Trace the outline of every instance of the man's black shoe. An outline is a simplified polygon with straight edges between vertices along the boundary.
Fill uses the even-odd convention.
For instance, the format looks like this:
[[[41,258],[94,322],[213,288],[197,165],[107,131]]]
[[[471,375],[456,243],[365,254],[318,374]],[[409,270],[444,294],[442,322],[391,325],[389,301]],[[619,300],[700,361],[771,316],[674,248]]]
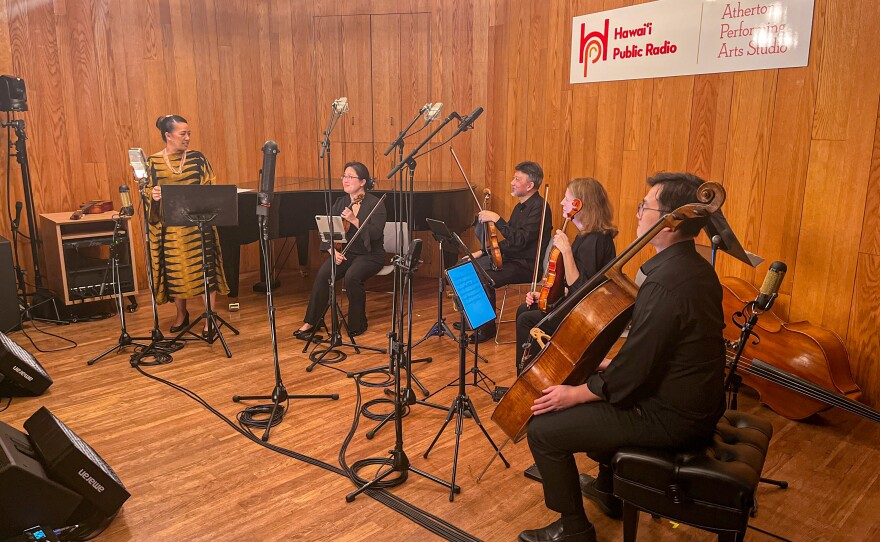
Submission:
[[[562,520],[560,519],[541,529],[531,530],[526,530],[520,533],[518,540],[522,542],[596,542],[597,540],[595,529],[593,525],[589,525],[588,529],[579,533],[569,534],[563,532]]]
[[[579,480],[581,489],[583,496],[595,503],[600,510],[607,516],[618,521],[622,518],[622,501],[611,493],[599,490],[596,486],[596,479],[586,474],[580,474]]]
[[[453,328],[457,330],[461,330],[461,322],[454,322],[453,324]],[[467,331],[471,331],[471,328],[467,323],[465,328]]]
[[[486,342],[493,339],[496,333],[496,329],[495,325],[490,326],[488,329],[485,325],[479,328],[469,337],[469,342],[472,344],[477,343],[481,343]]]
[[[523,473],[525,477],[543,484],[543,479],[539,470],[536,464],[534,464],[529,467]]]

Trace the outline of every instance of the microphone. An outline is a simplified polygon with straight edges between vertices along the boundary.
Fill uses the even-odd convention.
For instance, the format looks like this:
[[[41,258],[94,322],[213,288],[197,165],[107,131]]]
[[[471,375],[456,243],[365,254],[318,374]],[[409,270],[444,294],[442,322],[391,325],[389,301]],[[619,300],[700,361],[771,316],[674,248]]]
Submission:
[[[130,148],[128,152],[129,160],[131,166],[134,172],[134,175],[137,180],[143,180],[148,178],[148,173],[147,162],[143,148]]]
[[[443,106],[443,102],[437,102],[430,106],[426,112],[425,110],[424,116],[426,123],[430,123],[438,117]]]
[[[129,189],[127,185],[120,185],[119,190],[122,206],[120,212],[120,216],[133,216],[134,212],[134,209]]]
[[[774,261],[769,268],[767,274],[761,287],[760,292],[755,301],[755,305],[758,310],[765,312],[771,308],[778,294],[779,289],[787,270],[786,264],[779,261]]]
[[[276,158],[279,151],[277,143],[273,140],[269,140],[264,143],[261,149],[264,155],[262,164],[260,190],[260,204],[266,206],[271,205],[271,199],[274,189]]]
[[[430,102],[428,103],[427,103],[420,108],[418,113],[421,115],[421,114],[425,113],[431,108],[432,104]]]
[[[449,139],[451,139],[455,137],[459,134],[471,128],[474,122],[484,111],[483,107],[479,107],[466,117],[462,119],[457,129]]]
[[[342,114],[348,112],[349,108],[348,101],[347,97],[341,97],[333,101],[332,107],[334,111],[338,114]]]

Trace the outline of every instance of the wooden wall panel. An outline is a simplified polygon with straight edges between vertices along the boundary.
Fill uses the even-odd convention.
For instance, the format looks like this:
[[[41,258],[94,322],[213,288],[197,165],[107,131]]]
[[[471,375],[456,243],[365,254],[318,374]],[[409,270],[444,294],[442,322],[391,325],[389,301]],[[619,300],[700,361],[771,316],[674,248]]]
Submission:
[[[207,153],[223,183],[256,179],[262,142],[272,137],[280,146],[278,176],[318,177],[324,173],[316,154],[333,99],[348,94],[354,111],[334,133],[333,175],[347,158],[373,159],[374,174],[380,178],[390,162],[380,153],[402,124],[425,102],[444,102],[443,115],[486,107],[475,127],[452,144],[477,187],[489,186],[495,194],[493,208],[506,215],[516,202],[508,196],[513,164],[528,158],[543,163],[554,206],[570,177],[597,176],[609,190],[620,230],[618,248],[635,238],[635,209],[645,192],[644,179],[659,170],[686,170],[723,183],[731,197],[724,211],[749,250],[790,265],[778,308],[792,319],[807,319],[840,332],[851,349],[858,380],[870,401],[880,401],[880,377],[868,331],[880,327],[869,293],[875,289],[880,243],[880,162],[878,112],[880,105],[880,8],[871,0],[816,0],[810,63],[804,68],[573,85],[567,83],[571,17],[645,2],[650,0],[311,0],[244,0],[48,1],[10,0],[0,5],[0,69],[25,77],[31,110],[25,114],[37,212],[67,211],[82,199],[116,196],[119,184],[131,180],[124,150],[133,145],[154,153],[162,144],[153,122],[160,114],[179,113],[191,120],[195,147]],[[461,182],[448,150],[420,159],[417,177]],[[765,267],[753,271],[722,256],[720,269],[760,284]],[[242,251],[244,272],[257,269],[255,246]],[[391,69],[395,55],[402,59],[397,84],[380,76]],[[11,197],[21,199],[20,178],[13,164]],[[626,267],[630,274],[653,253],[649,248]],[[366,104],[391,104],[399,96],[394,114]],[[9,236],[9,218],[0,212],[0,233]],[[370,49],[350,44],[372,42]]]

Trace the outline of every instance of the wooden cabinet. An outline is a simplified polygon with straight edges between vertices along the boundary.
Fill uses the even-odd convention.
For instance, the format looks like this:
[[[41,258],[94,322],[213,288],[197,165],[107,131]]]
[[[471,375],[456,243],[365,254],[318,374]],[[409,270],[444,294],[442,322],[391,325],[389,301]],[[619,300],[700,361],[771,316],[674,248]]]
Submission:
[[[78,220],[72,220],[69,213],[49,213],[40,215],[40,221],[47,280],[50,287],[66,305],[112,298],[114,291],[110,261],[111,249],[114,245],[114,230],[116,226],[116,211],[106,213],[85,215]],[[133,265],[135,257],[129,225],[129,217],[121,218],[115,246],[118,254],[122,295],[132,295],[137,293],[137,283]]]

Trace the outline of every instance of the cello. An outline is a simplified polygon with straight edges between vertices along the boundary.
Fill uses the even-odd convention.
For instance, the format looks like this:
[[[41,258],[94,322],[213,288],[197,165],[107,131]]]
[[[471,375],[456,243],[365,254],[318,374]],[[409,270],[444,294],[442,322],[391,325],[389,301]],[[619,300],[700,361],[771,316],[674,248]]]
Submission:
[[[857,401],[861,393],[851,374],[848,353],[841,339],[833,332],[805,321],[786,323],[772,312],[765,312],[755,327],[760,333],[758,339],[747,342],[736,371],[741,375],[743,382],[758,392],[763,403],[782,416],[794,420],[803,420],[832,406],[840,408],[880,423],[880,413]],[[734,314],[734,323],[739,318],[747,318],[751,300],[755,299],[758,292],[750,283],[735,277],[722,278],[724,314]],[[737,327],[727,325],[723,331],[728,344],[728,362],[733,359],[733,349]]]
[[[546,312],[554,307],[564,295],[564,288],[565,276],[564,261],[561,257],[562,253],[558,248],[554,246],[551,251],[548,260],[548,264],[538,302],[538,308],[542,311]],[[571,209],[566,215],[561,230],[567,234],[567,227],[576,214],[581,210],[583,204],[581,200],[575,198],[571,203]]]
[[[531,407],[536,399],[543,395],[542,391],[550,386],[562,384],[580,385],[601,363],[630,320],[638,288],[623,272],[622,267],[639,252],[660,232],[667,228],[674,230],[685,220],[707,216],[720,208],[725,199],[725,191],[719,183],[706,182],[697,189],[698,203],[688,204],[668,213],[586,283],[570,294],[533,329],[532,333],[541,349],[532,359],[501,400],[493,413],[492,418],[511,440],[518,442],[525,436],[527,425],[532,416]],[[563,320],[551,338],[539,329],[545,320],[563,315]]]

